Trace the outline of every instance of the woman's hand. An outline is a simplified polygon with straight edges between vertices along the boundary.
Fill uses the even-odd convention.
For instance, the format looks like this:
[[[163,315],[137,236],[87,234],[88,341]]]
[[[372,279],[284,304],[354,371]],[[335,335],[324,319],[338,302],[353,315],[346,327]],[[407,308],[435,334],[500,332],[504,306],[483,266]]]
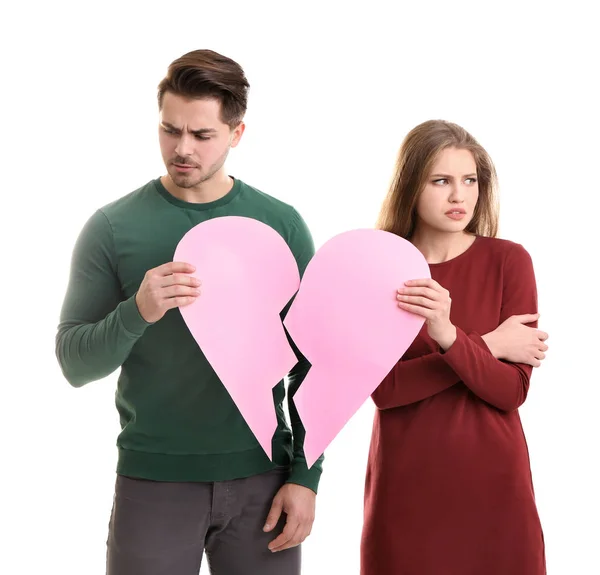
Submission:
[[[539,367],[549,346],[545,343],[548,338],[548,333],[526,325],[538,320],[540,314],[528,314],[523,315],[511,316],[493,331],[482,336],[493,355],[498,359],[516,363],[528,364],[534,367]]]
[[[451,347],[457,336],[455,327],[450,320],[451,299],[449,292],[433,279],[427,278],[407,281],[404,288],[399,288],[397,298],[399,307],[407,311],[421,316],[425,318],[429,336],[445,351]]]

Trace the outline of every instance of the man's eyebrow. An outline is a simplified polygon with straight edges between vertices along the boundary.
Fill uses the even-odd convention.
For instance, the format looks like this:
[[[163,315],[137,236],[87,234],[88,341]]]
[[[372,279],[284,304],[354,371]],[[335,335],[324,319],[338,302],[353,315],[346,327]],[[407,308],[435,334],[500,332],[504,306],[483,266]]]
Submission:
[[[201,128],[203,129],[189,131],[191,134],[196,135],[203,135],[207,134],[216,133],[217,131],[216,129],[210,128]],[[181,131],[180,129],[167,122],[161,122],[161,124],[165,127],[175,131]]]
[[[215,133],[218,131],[216,129],[208,128],[202,128],[204,129],[195,130],[191,130],[190,133],[194,135],[203,135]]]

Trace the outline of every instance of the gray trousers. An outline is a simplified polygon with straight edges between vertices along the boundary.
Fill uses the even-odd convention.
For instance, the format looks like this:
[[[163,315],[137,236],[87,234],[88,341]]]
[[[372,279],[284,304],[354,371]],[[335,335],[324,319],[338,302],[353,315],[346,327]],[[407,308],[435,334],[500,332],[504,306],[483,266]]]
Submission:
[[[289,469],[276,469],[267,473],[242,479],[211,483],[160,482],[117,476],[107,544],[107,575],[198,575],[204,550],[212,575],[300,575],[300,546],[275,553],[268,550],[268,544],[280,534],[285,524],[285,513],[273,531],[264,534],[263,528],[275,494],[288,477]]]

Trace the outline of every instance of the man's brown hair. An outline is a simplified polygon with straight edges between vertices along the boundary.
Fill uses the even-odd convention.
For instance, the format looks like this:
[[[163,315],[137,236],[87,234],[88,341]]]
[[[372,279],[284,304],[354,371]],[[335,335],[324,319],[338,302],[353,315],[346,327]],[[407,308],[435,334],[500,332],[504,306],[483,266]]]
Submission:
[[[233,60],[211,50],[195,50],[184,55],[172,62],[169,67],[166,76],[160,83],[158,87],[158,103],[161,110],[165,92],[169,92],[186,98],[195,99],[213,98],[219,101],[221,105],[221,121],[234,129],[243,120],[246,110],[249,85],[242,67]]]

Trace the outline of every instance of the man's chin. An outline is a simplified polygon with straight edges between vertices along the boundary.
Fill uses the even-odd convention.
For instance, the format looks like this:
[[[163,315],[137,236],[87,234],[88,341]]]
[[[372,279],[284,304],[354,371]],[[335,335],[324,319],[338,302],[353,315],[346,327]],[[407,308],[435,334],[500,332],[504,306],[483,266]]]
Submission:
[[[189,175],[185,174],[174,174],[170,172],[169,173],[170,178],[175,185],[179,187],[184,189],[194,187],[203,180],[197,177],[193,178]]]

